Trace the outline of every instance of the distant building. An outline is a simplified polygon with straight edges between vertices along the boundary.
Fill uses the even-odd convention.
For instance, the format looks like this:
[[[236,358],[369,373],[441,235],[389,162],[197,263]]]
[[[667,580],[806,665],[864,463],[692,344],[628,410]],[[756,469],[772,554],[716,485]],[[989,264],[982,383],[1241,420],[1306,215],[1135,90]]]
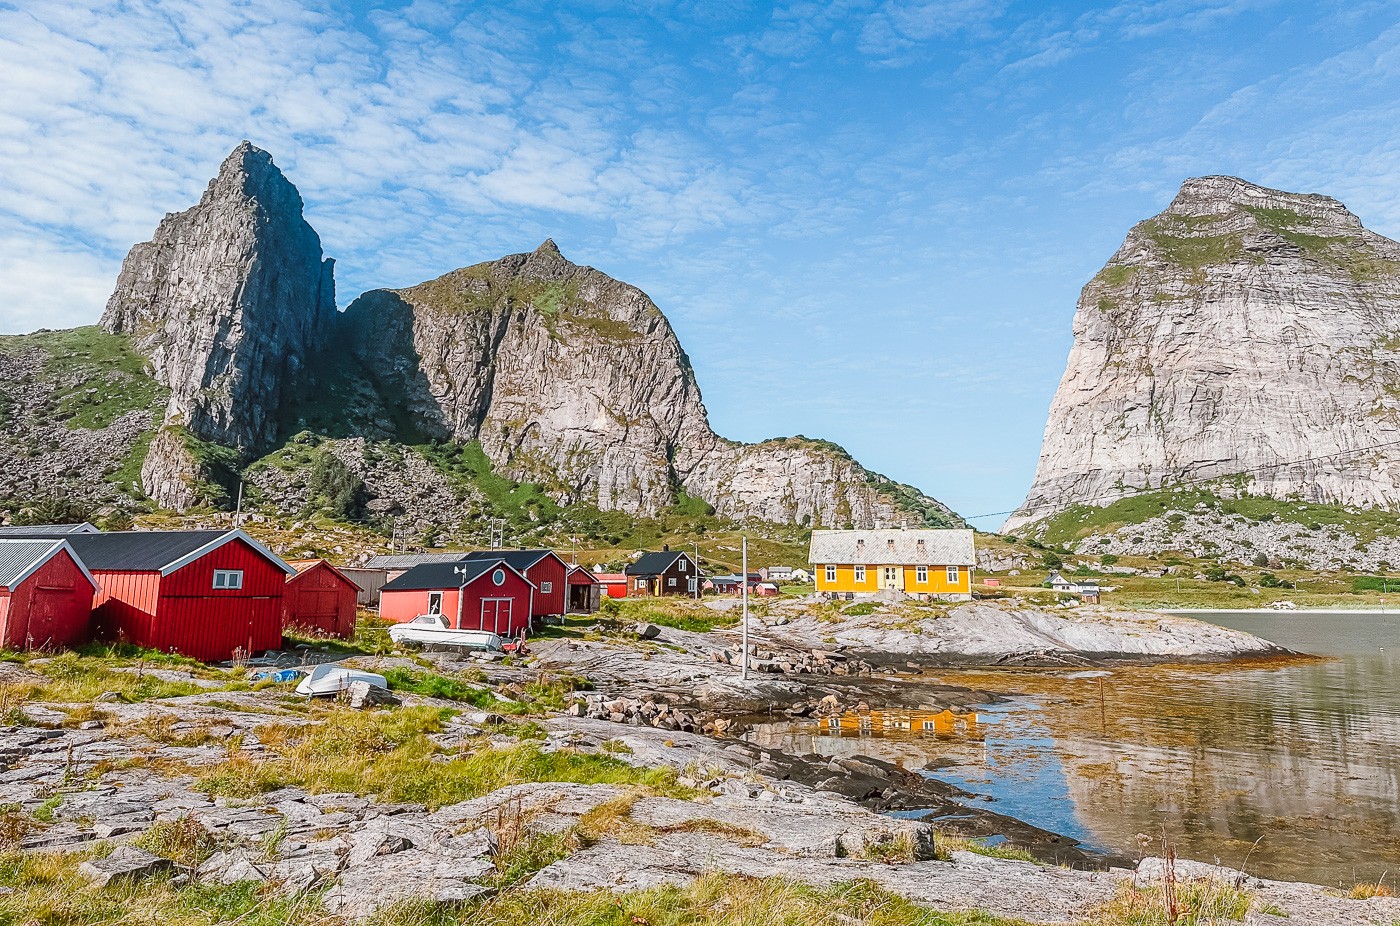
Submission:
[[[0,539],[0,647],[12,649],[44,649],[86,642],[90,635],[93,603],[97,582],[61,534],[32,539]]]
[[[816,590],[824,594],[850,596],[887,592],[898,592],[923,599],[970,600],[975,558],[974,532],[969,529],[880,529],[876,530],[815,530],[812,535],[809,562],[814,566]]]
[[[628,580],[627,591],[628,596],[642,596],[693,595],[697,593],[702,578],[698,565],[688,553],[664,549],[658,552],[646,552],[635,562],[624,569]]]
[[[350,639],[354,637],[357,600],[361,589],[352,579],[323,559],[288,561],[296,572],[288,577],[283,596],[283,629],[295,629],[319,635]]]
[[[628,587],[628,578],[625,574],[596,572],[593,576],[598,582],[602,590],[602,594],[609,598],[616,599],[622,599],[627,597]]]
[[[1100,602],[1101,589],[1096,581],[1075,581],[1065,578],[1059,571],[1054,571],[1049,576],[1046,583],[1050,588],[1058,593],[1078,595],[1086,603],[1096,604]]]

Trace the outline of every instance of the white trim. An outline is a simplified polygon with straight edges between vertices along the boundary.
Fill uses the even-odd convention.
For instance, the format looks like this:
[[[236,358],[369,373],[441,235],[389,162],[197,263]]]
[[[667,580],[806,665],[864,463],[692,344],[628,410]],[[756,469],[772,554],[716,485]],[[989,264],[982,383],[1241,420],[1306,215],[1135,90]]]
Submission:
[[[959,584],[961,580],[961,568],[958,566],[945,566],[945,573],[946,581],[951,584]]]
[[[503,567],[514,573],[527,583],[526,584],[530,587],[532,595],[535,588],[534,584],[525,574],[511,566],[509,563],[502,559],[497,561],[473,579],[462,583],[458,588],[465,588],[479,580],[490,575],[499,567]],[[479,560],[475,562],[486,562],[483,560]]]
[[[242,540],[276,565],[287,575],[294,575],[297,571],[267,548],[240,529],[232,529],[221,536],[159,569],[161,576],[165,576],[197,560],[208,553],[234,540]]]
[[[244,569],[217,569],[213,569],[211,588],[215,590],[243,590]],[[230,581],[236,577],[236,585]],[[223,583],[219,581],[223,576]]]
[[[494,597],[490,598],[482,598],[480,602],[481,608],[479,616],[479,629],[487,630],[484,621],[486,603],[495,603],[495,620],[490,631],[500,636],[499,623],[499,608],[501,603],[508,603],[507,629],[508,631],[513,615],[514,598],[509,597]]]
[[[444,590],[429,590],[427,600],[427,614],[443,614]],[[438,611],[433,611],[433,596],[437,596]],[[459,600],[459,612],[460,610],[460,598]]]
[[[11,581],[10,586],[4,586],[11,590],[24,581],[61,551],[66,551],[95,591],[101,587],[76,552],[66,540],[57,538],[50,547],[27,568]],[[41,542],[49,538],[0,538],[0,543],[34,543],[36,539]]]
[[[929,583],[929,566],[922,564],[916,566],[916,583],[921,585]]]

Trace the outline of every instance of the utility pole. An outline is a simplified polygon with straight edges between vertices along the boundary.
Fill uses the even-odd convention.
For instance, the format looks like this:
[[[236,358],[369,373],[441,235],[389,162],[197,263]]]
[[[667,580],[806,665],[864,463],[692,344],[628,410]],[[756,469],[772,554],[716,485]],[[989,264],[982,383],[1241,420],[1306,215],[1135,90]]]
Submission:
[[[693,578],[694,588],[694,599],[699,601],[700,595],[700,561],[698,540],[694,543],[695,557]]]
[[[746,681],[748,677],[749,665],[749,631],[748,608],[747,555],[747,536],[742,538],[741,583],[742,590],[741,657],[741,679]]]
[[[244,483],[241,479],[239,483],[234,524],[235,528],[241,527],[242,510],[244,490]]]
[[[505,518],[493,518],[491,521],[491,549],[501,549],[504,545],[503,541],[504,537],[505,522]]]

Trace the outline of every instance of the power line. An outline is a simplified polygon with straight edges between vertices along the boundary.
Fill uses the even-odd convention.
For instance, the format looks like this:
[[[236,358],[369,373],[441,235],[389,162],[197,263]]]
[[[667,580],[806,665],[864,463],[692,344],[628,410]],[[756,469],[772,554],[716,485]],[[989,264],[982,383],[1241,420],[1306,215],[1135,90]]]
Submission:
[[[1170,486],[1171,490],[1213,482],[1235,476],[1251,475],[1286,467],[1327,460],[1392,447],[1400,446],[1400,439],[1338,451],[1333,453],[1270,464],[1229,473],[1197,478],[1174,483]],[[1002,517],[1021,512],[1030,512],[1042,510],[1060,510],[1062,505],[1044,504],[1005,511],[962,517],[966,522],[993,517]],[[1093,501],[1115,501],[1138,496],[1154,491],[1161,491],[1166,487],[1160,486],[1155,489],[1145,488],[1127,492],[1118,495],[1098,496]]]

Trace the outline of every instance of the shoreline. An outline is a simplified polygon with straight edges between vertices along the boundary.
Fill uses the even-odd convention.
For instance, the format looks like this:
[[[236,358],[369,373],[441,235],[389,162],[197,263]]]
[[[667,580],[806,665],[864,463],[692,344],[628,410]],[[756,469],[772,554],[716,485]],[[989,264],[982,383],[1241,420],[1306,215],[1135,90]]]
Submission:
[[[1285,609],[1263,608],[1162,608],[1152,609],[1154,613],[1161,613],[1187,616],[1212,613],[1229,614],[1293,615],[1308,614],[1326,614],[1335,613],[1353,615],[1400,615],[1400,607],[1392,609],[1338,608],[1307,608]]]

